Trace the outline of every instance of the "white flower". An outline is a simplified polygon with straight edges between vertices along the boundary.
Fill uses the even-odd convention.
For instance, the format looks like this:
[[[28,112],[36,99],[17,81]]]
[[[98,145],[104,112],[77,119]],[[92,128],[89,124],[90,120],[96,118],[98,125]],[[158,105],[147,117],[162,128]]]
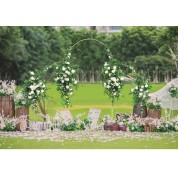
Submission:
[[[111,80],[115,82],[116,82],[116,78],[115,77],[111,77]]]
[[[44,90],[41,90],[41,93],[44,93]]]
[[[77,84],[78,83],[76,79],[74,82],[74,84]]]
[[[34,80],[35,80],[35,78],[33,76],[29,79]]]
[[[62,69],[64,71],[67,69],[63,66]]]
[[[75,70],[73,68],[71,72],[74,73],[75,73]]]
[[[112,73],[115,73],[115,70],[112,70]]]
[[[105,62],[104,66],[107,66],[108,64],[109,63]]]
[[[117,86],[119,86],[119,83],[114,84]]]
[[[71,63],[68,62],[64,62],[69,65]],[[68,55],[70,56],[70,52]]]
[[[108,71],[110,68],[111,67],[108,67]]]
[[[114,97],[116,94],[117,93],[114,93]]]
[[[135,89],[138,89],[138,86],[136,86]]]
[[[104,83],[104,87],[106,87],[106,83]]]
[[[70,95],[73,95],[72,91],[71,93],[70,91]]]
[[[108,90],[110,87],[108,84],[107,86]]]
[[[134,90],[134,88],[132,88],[131,91],[132,93]]]
[[[146,83],[145,87],[147,88],[148,86]]]
[[[22,101],[22,104],[25,105],[27,103],[24,101]]]
[[[66,78],[63,80],[68,81],[69,81],[69,78]]]
[[[61,80],[61,83],[64,83],[64,80]]]
[[[113,66],[113,69],[116,70],[116,66]]]
[[[142,87],[140,90],[141,91],[143,91]]]
[[[139,93],[139,96],[142,96],[143,94],[144,93]]]
[[[33,95],[34,93],[33,89],[29,94],[29,95]]]
[[[29,74],[34,75],[34,72],[32,71],[29,72],[31,73]]]
[[[66,85],[66,88],[69,89],[69,87],[70,86]]]
[[[108,71],[105,71],[105,74],[108,74]]]
[[[36,91],[38,95],[40,92],[39,90]]]
[[[58,69],[58,66],[55,68]]]
[[[144,88],[143,84],[141,87],[142,88]]]
[[[124,77],[121,77],[120,80],[123,81],[124,79]]]
[[[29,99],[33,98],[31,97],[33,96],[28,96]]]

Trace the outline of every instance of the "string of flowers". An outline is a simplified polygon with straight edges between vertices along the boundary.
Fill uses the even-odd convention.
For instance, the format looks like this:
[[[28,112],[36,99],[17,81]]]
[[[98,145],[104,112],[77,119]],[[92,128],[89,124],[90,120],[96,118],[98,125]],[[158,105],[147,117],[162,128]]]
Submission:
[[[38,101],[42,98],[46,97],[46,93],[47,89],[46,85],[45,85],[43,80],[42,80],[40,75],[37,70],[35,74],[32,70],[30,73],[30,77],[29,79],[24,81],[24,86],[22,90],[15,96],[15,104],[17,108],[22,106],[23,105],[30,106],[35,110],[37,110],[37,101]]]
[[[108,95],[111,100],[112,106],[112,111],[111,115],[113,118],[113,110],[114,102],[119,99],[119,98],[121,94],[121,90],[124,84],[123,79],[124,81],[123,72],[120,68],[118,61],[114,59],[110,59],[110,61],[108,63],[106,62],[102,71],[102,77],[103,85],[105,89],[105,93]]]
[[[133,76],[135,78],[134,85],[135,83],[135,87],[131,89],[131,93],[129,93],[133,95],[133,104],[134,106],[138,104],[139,103],[141,103],[142,106],[146,106],[146,104],[150,97],[149,96],[149,90],[151,89],[151,85],[148,83],[148,79],[145,77],[144,76],[143,72],[139,73],[134,73]]]
[[[77,82],[78,71],[78,67],[79,66],[70,64],[70,62],[66,61],[60,64],[56,65],[55,76],[55,81],[57,84],[57,90],[60,91],[61,95],[62,103],[65,107],[67,107],[72,104],[71,103],[70,99],[73,94],[74,88],[78,87],[77,86],[78,80]]]

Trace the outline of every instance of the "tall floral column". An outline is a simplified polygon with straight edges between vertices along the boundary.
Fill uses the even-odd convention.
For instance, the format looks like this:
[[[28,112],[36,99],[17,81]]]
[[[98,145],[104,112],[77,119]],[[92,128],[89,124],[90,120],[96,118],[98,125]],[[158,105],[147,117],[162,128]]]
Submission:
[[[131,93],[133,96],[133,106],[134,104],[133,111],[133,115],[137,115],[141,117],[146,117],[147,115],[147,109],[146,105],[149,98],[149,90],[151,87],[151,85],[149,85],[148,80],[145,76],[144,78],[144,74],[142,72],[137,74],[136,73],[134,74],[135,82],[134,81],[135,87],[131,89]]]
[[[73,94],[74,88],[75,87],[77,87],[77,79],[78,67],[79,66],[70,64],[71,63],[66,61],[56,66],[55,75],[55,80],[57,84],[57,90],[59,90],[61,94],[61,97],[63,106],[68,107],[72,104],[71,103],[70,99]]]
[[[121,94],[121,90],[124,84],[123,81],[124,79],[122,70],[120,69],[118,61],[114,59],[111,59],[108,63],[106,62],[102,71],[102,77],[103,83],[105,90],[105,92],[109,97],[111,101],[112,108],[111,112],[111,116],[113,119],[113,112],[114,102],[119,99],[119,98]]]

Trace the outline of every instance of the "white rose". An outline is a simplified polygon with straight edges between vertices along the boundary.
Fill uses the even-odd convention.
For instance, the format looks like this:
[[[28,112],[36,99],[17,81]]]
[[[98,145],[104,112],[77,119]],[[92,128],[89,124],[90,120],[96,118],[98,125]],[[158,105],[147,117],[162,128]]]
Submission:
[[[144,88],[143,84],[141,87],[142,88]]]
[[[41,90],[41,93],[44,93],[44,90]]]
[[[58,69],[58,66],[55,68]]]
[[[34,75],[34,72],[32,71],[29,72],[31,73],[29,74]]]
[[[22,101],[22,104],[25,105],[27,103],[24,101]]]
[[[107,66],[108,64],[109,63],[105,62],[104,66]]]
[[[28,96],[29,99],[33,98],[31,97],[33,96]]]
[[[145,87],[147,88],[148,86],[146,83]]]
[[[61,80],[61,83],[64,83],[64,80]]]
[[[69,87],[70,86],[66,85],[66,88],[69,89]]]
[[[131,91],[132,92],[135,90],[132,88]]]
[[[74,83],[75,84],[79,83],[75,80]]]
[[[32,80],[35,80],[35,78],[33,77],[29,78]]]
[[[75,70],[73,68],[71,72],[74,73],[75,73]]]
[[[62,69],[64,72],[66,68],[64,67],[62,67]]]
[[[113,69],[116,70],[116,66],[113,66]]]
[[[65,78],[65,81],[69,81],[69,78]]]
[[[107,86],[108,90],[110,87],[108,84]]]
[[[115,70],[112,70],[112,73],[115,73]]]
[[[108,67],[108,71],[110,68],[111,67]]]
[[[114,85],[119,86],[119,84],[117,83]]]
[[[108,71],[105,71],[105,74],[108,74]]]
[[[140,90],[141,91],[143,91],[142,87]]]
[[[71,93],[70,91],[70,95],[73,95],[72,91]]]
[[[124,77],[121,77],[120,80],[123,81],[124,79]]]
[[[138,86],[136,86],[135,89],[138,89]]]
[[[71,63],[68,62],[64,62],[69,65]],[[70,52],[68,55],[70,56]]]
[[[116,95],[116,93],[113,94]]]
[[[116,78],[115,77],[111,77],[111,80],[115,82],[116,82]]]
[[[144,93],[139,93],[140,96],[144,95],[142,94]]]

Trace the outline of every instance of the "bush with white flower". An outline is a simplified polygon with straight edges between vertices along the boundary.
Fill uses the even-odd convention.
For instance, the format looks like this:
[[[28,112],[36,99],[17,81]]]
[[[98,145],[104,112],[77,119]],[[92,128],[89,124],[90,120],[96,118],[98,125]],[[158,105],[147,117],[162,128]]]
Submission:
[[[37,107],[37,101],[38,101],[42,98],[46,97],[46,92],[47,88],[38,72],[34,73],[35,72],[31,71],[29,80],[25,80],[24,84],[24,88],[22,90],[16,97],[16,98],[15,102],[17,107],[23,105],[23,104],[28,106],[32,106],[33,109],[36,109]]]
[[[14,131],[16,128],[17,119],[13,118],[10,119],[1,115],[0,116],[0,130],[5,131]]]
[[[131,118],[130,116],[127,122],[127,127],[129,131],[134,132],[144,132],[144,126],[145,124],[143,119],[139,117],[135,117],[131,116]]]
[[[121,69],[120,68],[118,61],[114,59],[111,59],[108,63],[106,62],[102,71],[102,76],[103,84],[105,89],[105,93],[108,95],[111,100],[112,104],[113,107],[115,100],[118,100],[121,94],[121,90],[124,84],[124,75]]]
[[[134,80],[135,87],[131,89],[131,94],[133,94],[133,102],[134,106],[138,104],[139,103],[143,104],[142,105],[142,106],[146,106],[146,104],[150,97],[149,96],[149,90],[151,89],[151,85],[148,82],[148,80],[145,76],[144,78],[144,74],[142,72],[137,74],[136,73],[134,74],[135,82]]]
[[[8,96],[16,94],[15,93],[16,85],[15,86],[15,81],[11,80],[13,81],[3,80],[5,81],[0,80],[0,96]]]
[[[174,85],[172,84],[170,88],[168,90],[172,98],[178,98],[178,88]]]
[[[58,65],[56,66],[55,75],[55,80],[57,84],[57,90],[59,90],[61,94],[62,104],[66,107],[67,107],[71,104],[70,97],[73,95],[74,87],[78,87],[77,86],[78,81],[77,83],[78,66],[76,65],[71,65],[70,62],[65,61],[65,62],[60,65]]]

